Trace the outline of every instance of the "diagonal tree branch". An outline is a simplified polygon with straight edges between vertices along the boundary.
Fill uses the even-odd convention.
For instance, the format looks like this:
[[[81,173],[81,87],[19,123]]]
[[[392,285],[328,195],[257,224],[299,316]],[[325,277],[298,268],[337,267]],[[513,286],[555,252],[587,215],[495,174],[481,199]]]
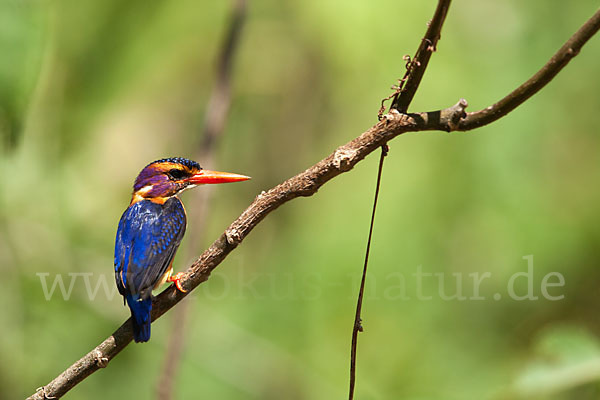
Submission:
[[[505,97],[496,103],[486,108],[479,111],[468,113],[466,118],[460,122],[458,130],[465,131],[489,124],[506,115],[524,102],[540,90],[548,83],[578,54],[585,43],[593,36],[597,33],[600,28],[600,8],[550,59],[545,65],[528,80]]]
[[[304,171],[266,192],[261,193],[254,201],[199,258],[187,271],[181,283],[188,292],[207,280],[211,273],[246,237],[268,214],[287,202],[299,197],[307,197],[316,193],[321,186],[342,173],[350,171],[354,166],[372,152],[390,140],[401,134],[408,132],[439,130],[443,131],[470,130],[482,125],[471,121],[477,121],[485,110],[467,115],[464,110],[467,105],[466,100],[460,100],[456,105],[444,110],[425,113],[404,114],[394,110],[384,116],[382,120],[352,141],[339,147],[327,157]],[[45,386],[38,389],[29,399],[47,399],[60,397],[99,368],[104,368],[133,338],[129,319],[112,335]],[[504,105],[488,123],[505,115],[528,98],[551,80],[560,70],[600,28],[600,10],[578,30],[568,42],[573,44],[571,54],[564,58],[559,68],[549,68],[549,72],[542,72],[545,67],[529,81],[529,86],[536,88],[522,91],[517,90],[507,97],[513,96],[512,108]],[[153,304],[153,320],[157,319],[185,297],[188,293],[182,293],[170,286],[157,297]],[[552,59],[548,64],[553,64]]]

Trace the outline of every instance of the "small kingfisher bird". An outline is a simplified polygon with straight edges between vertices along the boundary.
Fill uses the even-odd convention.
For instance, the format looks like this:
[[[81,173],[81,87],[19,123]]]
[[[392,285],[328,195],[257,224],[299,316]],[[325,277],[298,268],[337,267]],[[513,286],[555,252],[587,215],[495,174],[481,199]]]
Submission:
[[[229,173],[205,170],[196,162],[184,158],[176,157],[158,160],[149,164],[143,169],[135,180],[131,202],[121,217],[116,237],[114,265],[116,282],[119,292],[123,296],[131,311],[135,342],[147,342],[150,336],[152,297],[152,290],[167,282],[174,282],[180,291],[185,292],[180,283],[183,272],[173,275],[172,262],[186,229],[186,213],[182,203],[177,196],[180,192],[198,185],[245,181],[251,177]]]

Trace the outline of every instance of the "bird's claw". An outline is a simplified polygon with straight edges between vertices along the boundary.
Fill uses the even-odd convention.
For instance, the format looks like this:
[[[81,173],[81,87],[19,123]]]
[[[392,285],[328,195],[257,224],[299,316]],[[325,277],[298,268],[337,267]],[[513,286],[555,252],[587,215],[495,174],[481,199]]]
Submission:
[[[167,282],[174,282],[176,287],[180,292],[184,293],[188,292],[181,286],[181,280],[185,274],[182,272],[180,272],[174,275],[173,275],[167,279]]]

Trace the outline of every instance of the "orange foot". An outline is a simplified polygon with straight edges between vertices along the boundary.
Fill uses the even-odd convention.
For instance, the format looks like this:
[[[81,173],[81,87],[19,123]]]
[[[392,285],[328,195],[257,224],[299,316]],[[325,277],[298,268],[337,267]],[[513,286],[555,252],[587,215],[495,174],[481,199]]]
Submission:
[[[167,282],[174,282],[178,290],[184,293],[185,293],[188,291],[182,288],[180,280],[183,278],[184,274],[183,272],[180,272],[176,274],[171,276],[167,279]]]

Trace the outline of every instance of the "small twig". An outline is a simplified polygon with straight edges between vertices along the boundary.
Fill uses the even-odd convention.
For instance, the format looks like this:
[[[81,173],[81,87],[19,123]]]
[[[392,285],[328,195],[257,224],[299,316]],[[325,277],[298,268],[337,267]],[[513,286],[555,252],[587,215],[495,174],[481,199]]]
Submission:
[[[447,15],[450,6],[451,0],[439,0],[438,4],[433,17],[428,26],[426,33],[419,46],[415,55],[407,65],[407,70],[403,79],[404,85],[395,93],[391,108],[403,113],[407,112],[409,106],[419,86],[433,52],[436,51],[438,42],[441,37],[441,30]]]
[[[429,24],[425,35],[415,55],[412,59],[407,54],[403,58],[406,62],[406,71],[404,76],[398,83],[395,93],[382,101],[378,117],[382,120],[382,114],[385,109],[385,101],[392,97],[394,98],[390,109],[399,112],[406,112],[419,86],[428,64],[431,55],[436,49],[437,43],[441,36],[441,31],[447,15],[451,0],[439,0],[433,17]],[[349,400],[353,400],[356,378],[356,360],[358,336],[358,332],[363,330],[361,316],[364,288],[366,277],[376,209],[378,199],[384,160],[389,150],[385,143],[382,148],[378,170],[377,180],[372,212],[359,293],[355,313],[355,318],[352,333],[351,348]]]
[[[370,251],[375,215],[379,194],[384,160],[388,153],[389,149],[386,143],[381,148],[381,152],[378,169],[374,199],[372,208],[372,212],[366,249],[361,280],[358,298],[356,307],[355,316],[352,332],[351,349],[350,377],[349,400],[354,399],[354,393],[356,374],[356,355],[357,349],[358,333],[363,331],[361,315],[365,284]]]
[[[228,112],[231,104],[231,72],[236,52],[247,12],[247,0],[234,0],[228,28],[217,59],[215,84],[212,90],[204,120],[204,133],[196,159],[204,165],[213,168],[215,148],[224,131]],[[165,358],[156,389],[157,399],[168,400],[173,398],[174,388],[174,378],[177,374],[183,350],[187,321],[192,305],[189,301],[184,301],[176,310],[173,319],[171,333],[169,334]],[[206,226],[209,204],[212,192],[212,186],[208,185],[204,190],[195,192],[195,202],[196,207],[190,210],[190,218],[193,222],[193,227],[188,234],[188,243],[200,243]],[[189,246],[190,251],[195,250],[194,246]]]

